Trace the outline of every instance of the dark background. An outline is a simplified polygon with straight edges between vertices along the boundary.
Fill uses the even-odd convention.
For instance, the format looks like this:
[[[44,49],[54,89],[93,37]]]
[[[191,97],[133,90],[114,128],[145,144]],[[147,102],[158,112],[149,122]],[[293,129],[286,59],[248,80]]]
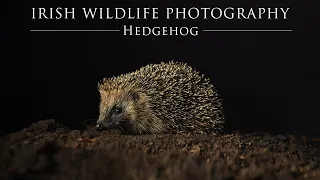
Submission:
[[[97,118],[99,97],[96,86],[98,81],[104,77],[130,72],[150,63],[173,60],[186,62],[211,79],[213,84],[218,88],[223,98],[226,116],[226,132],[240,131],[245,133],[249,132],[266,131],[274,133],[301,133],[308,136],[319,136],[319,118],[318,113],[319,103],[319,70],[315,61],[319,59],[317,46],[313,45],[315,31],[313,25],[316,20],[314,12],[308,10],[312,5],[298,4],[291,1],[274,3],[267,1],[258,3],[254,1],[243,1],[239,3],[225,2],[225,4],[214,2],[204,1],[191,4],[186,2],[173,4],[167,1],[151,4],[144,2],[128,2],[106,3],[102,1],[88,4],[82,1],[66,3],[33,1],[28,3],[24,2],[23,7],[13,8],[15,4],[5,4],[2,14],[1,42],[5,45],[2,55],[1,77],[3,84],[1,88],[1,103],[4,108],[1,129],[2,134],[22,129],[37,121],[47,119],[54,119],[72,128],[78,128],[80,123],[86,120]],[[176,21],[158,20],[138,21],[84,20],[80,18],[76,20],[31,20],[32,7],[74,7],[79,9],[83,7],[159,7],[161,12],[161,7],[212,7],[216,6],[249,7],[291,7],[287,20],[208,20]],[[121,32],[30,32],[29,29],[121,29],[124,24],[132,24],[138,26],[168,26],[172,25],[187,26],[197,26],[204,29],[293,29],[293,32],[199,32],[199,36],[195,37],[168,36],[153,37],[123,36]]]

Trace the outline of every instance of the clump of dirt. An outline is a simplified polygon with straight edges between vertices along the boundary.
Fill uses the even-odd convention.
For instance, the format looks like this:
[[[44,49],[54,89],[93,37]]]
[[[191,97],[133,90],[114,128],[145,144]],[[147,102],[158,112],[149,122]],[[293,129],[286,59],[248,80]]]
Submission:
[[[30,127],[19,132],[6,135],[0,139],[0,179],[64,179],[68,180],[109,179],[168,179],[172,180],[185,179],[292,179],[320,179],[320,164],[319,151],[306,143],[303,139],[284,135],[273,136],[266,134],[254,134],[242,135],[237,133],[233,134],[217,135],[213,134],[205,135],[180,134],[176,135],[171,134],[155,135],[122,135],[117,131],[96,132],[92,130],[70,130],[53,120],[38,121]]]

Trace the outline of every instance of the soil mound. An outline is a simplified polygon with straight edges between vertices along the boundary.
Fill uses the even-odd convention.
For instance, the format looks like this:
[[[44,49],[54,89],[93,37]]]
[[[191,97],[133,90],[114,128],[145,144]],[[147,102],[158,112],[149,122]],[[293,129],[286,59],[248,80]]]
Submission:
[[[189,180],[202,179],[297,179],[320,179],[320,158],[318,149],[310,145],[301,137],[282,135],[273,136],[261,133],[241,135],[236,133],[232,134],[217,135],[213,134],[205,135],[180,134],[146,135],[122,135],[117,131],[111,131],[97,132],[93,130],[70,130],[53,120],[40,121],[21,131],[9,134],[0,139],[0,179],[57,179],[62,180],[115,179],[162,179],[179,180],[184,179]]]

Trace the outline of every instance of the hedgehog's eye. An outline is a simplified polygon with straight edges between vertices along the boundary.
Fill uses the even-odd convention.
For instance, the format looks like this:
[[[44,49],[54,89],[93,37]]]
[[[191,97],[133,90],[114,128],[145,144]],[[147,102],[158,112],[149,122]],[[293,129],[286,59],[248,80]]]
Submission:
[[[118,115],[122,113],[122,107],[116,107],[113,109],[113,113]]]

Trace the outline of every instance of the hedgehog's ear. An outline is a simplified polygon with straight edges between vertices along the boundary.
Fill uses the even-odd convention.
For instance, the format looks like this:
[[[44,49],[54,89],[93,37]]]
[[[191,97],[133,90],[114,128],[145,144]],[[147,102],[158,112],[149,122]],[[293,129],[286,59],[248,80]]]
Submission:
[[[137,101],[139,99],[139,95],[138,92],[136,92],[134,91],[130,93],[131,97],[134,101]]]

